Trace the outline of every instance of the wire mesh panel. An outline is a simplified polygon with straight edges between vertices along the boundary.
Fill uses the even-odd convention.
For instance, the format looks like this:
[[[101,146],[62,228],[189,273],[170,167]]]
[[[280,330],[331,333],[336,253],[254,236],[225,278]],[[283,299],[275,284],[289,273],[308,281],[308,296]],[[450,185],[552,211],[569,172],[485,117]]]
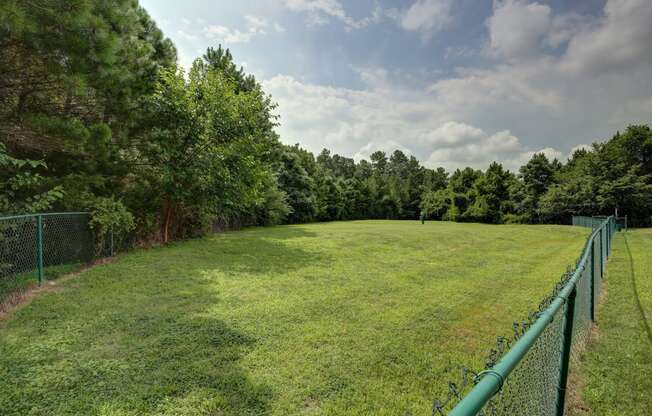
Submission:
[[[547,326],[544,331],[511,374],[505,381],[501,389],[485,406],[479,414],[489,416],[516,416],[553,415],[557,404],[557,389],[559,385],[560,370],[562,351],[562,339],[565,309],[561,308],[556,313],[551,324]]]
[[[599,217],[577,216],[572,216],[572,225],[575,226],[585,227],[594,229],[599,227],[604,221],[606,217]]]
[[[105,250],[98,250],[94,235],[89,226],[90,215],[84,213],[60,213],[17,216],[0,218],[0,310],[4,310],[18,299],[27,289],[48,279],[53,279],[60,275],[73,271],[101,254],[105,254]]]
[[[599,242],[594,240],[592,247],[592,256],[591,260],[593,267],[593,275],[595,295],[594,299],[596,299],[600,292],[601,288],[601,268],[600,253]]]
[[[600,234],[600,238],[602,241],[602,274],[604,275],[605,268],[607,264],[606,259],[608,254],[607,247],[608,242],[607,241],[607,230],[609,229],[605,226]]]
[[[28,287],[36,283],[36,271],[38,262],[37,255],[37,222],[35,217],[29,216],[16,216],[0,220],[0,306],[18,296]]]
[[[592,318],[591,319],[592,295],[590,267],[583,267],[581,271],[580,276],[575,286],[576,292],[572,331],[572,341],[571,358],[574,362],[578,362],[580,354],[585,348],[590,335]]]
[[[81,263],[91,261],[94,256],[94,241],[93,234],[89,226],[89,216],[86,214],[57,214],[53,215],[44,215],[42,220],[43,228],[43,255],[44,267],[49,267],[73,263]]]

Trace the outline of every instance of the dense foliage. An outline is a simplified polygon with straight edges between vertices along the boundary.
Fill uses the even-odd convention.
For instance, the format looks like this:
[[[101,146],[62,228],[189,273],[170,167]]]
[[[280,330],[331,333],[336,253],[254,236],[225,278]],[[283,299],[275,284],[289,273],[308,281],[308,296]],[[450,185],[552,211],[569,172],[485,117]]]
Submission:
[[[565,163],[537,154],[515,174],[495,162],[484,171],[467,168],[448,173],[442,168],[430,169],[398,150],[389,155],[379,151],[359,162],[324,150],[317,156],[297,146],[283,145],[275,132],[274,104],[255,79],[236,66],[229,50],[209,48],[186,74],[177,66],[175,48],[135,0],[36,0],[28,1],[10,0],[0,3],[0,203],[2,214],[55,210],[87,210],[97,213],[97,227],[119,226],[143,240],[164,241],[237,226],[371,218],[408,219],[420,218],[497,223],[512,222],[567,222],[572,214],[595,215],[613,213],[616,208],[636,225],[650,224],[652,208],[652,132],[648,126],[631,126],[607,142],[594,144],[591,150],[579,150]],[[116,215],[107,215],[112,206]]]

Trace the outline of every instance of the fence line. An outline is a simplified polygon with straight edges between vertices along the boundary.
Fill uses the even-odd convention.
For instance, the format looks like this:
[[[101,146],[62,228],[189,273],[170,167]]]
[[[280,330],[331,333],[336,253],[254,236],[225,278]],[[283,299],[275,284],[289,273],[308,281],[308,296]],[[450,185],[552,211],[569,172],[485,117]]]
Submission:
[[[45,281],[75,270],[97,258],[113,255],[112,239],[110,234],[107,242],[99,242],[89,224],[91,214],[84,212],[70,212],[21,215],[0,217],[0,310],[10,306],[29,288],[37,285],[41,286]]]
[[[514,334],[510,337],[498,337],[497,345],[489,354],[484,371],[478,372],[463,368],[461,380],[457,383],[450,382],[448,397],[443,401],[434,400],[433,415],[464,416],[488,415],[533,416],[564,415],[567,396],[566,391],[569,369],[572,364],[576,364],[589,339],[592,324],[596,319],[596,311],[607,260],[611,252],[611,241],[617,229],[616,219],[612,217],[601,218],[573,217],[573,225],[593,228],[577,263],[566,272],[551,294],[541,302],[537,311],[530,314],[527,320],[514,325]]]
[[[589,338],[592,323],[596,318],[596,311],[607,260],[611,252],[611,241],[619,225],[615,217],[573,217],[573,224],[593,229],[575,266],[568,269],[553,291],[525,321],[514,324],[514,334],[509,337],[498,337],[496,346],[487,357],[485,370],[478,372],[463,368],[460,383],[449,383],[449,394],[444,402],[434,401],[432,415],[466,416],[485,415],[535,416],[564,415],[567,379],[571,364],[576,363]],[[81,212],[26,215],[0,217],[0,310],[28,288],[64,273],[70,272],[96,258],[113,254],[112,241],[99,243],[89,224],[90,214]]]

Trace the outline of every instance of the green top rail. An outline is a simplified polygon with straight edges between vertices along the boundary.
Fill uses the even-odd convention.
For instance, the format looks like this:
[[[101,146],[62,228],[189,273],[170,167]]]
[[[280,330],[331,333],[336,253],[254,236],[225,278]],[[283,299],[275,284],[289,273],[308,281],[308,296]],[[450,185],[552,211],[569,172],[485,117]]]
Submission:
[[[591,242],[611,221],[613,217],[607,217],[595,228],[585,244],[581,258],[569,280],[547,308],[542,312],[534,323],[497,363],[491,368],[480,373],[481,378],[469,393],[450,411],[449,416],[474,416],[481,411],[484,407],[500,389],[511,373],[525,356],[551,322],[558,311],[568,300],[589,259]]]
[[[0,220],[5,220],[25,218],[30,218],[30,217],[34,218],[46,216],[67,215],[89,215],[91,212],[57,212],[53,213],[42,213],[30,214],[26,214],[7,216],[0,216]]]

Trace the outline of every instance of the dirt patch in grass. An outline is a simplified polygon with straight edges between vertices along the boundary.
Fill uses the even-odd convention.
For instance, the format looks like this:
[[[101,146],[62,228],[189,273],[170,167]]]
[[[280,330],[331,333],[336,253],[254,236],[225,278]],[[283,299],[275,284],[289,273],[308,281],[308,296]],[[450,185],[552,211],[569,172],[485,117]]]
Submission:
[[[3,321],[15,311],[30,303],[34,298],[44,293],[57,290],[59,284],[77,276],[87,270],[97,265],[107,264],[113,261],[116,257],[99,259],[89,264],[88,264],[73,272],[65,274],[55,280],[46,280],[43,285],[39,287],[35,284],[29,286],[24,290],[15,292],[10,295],[2,302],[0,302],[0,321]]]
[[[582,392],[585,387],[585,383],[581,376],[576,371],[572,371],[569,375],[568,384],[566,404],[566,414],[570,416],[574,416],[591,415],[592,413],[591,409],[584,401],[582,397]]]
[[[577,366],[581,365],[582,357],[586,350],[590,349],[593,343],[599,341],[602,335],[598,324],[599,318],[596,323],[592,323],[588,342],[586,348],[580,352],[580,359],[575,363],[571,367],[567,384],[566,414],[570,416],[577,416],[592,415],[593,413],[589,405],[584,400],[582,394],[586,387],[586,383]],[[606,285],[604,285],[600,294],[596,308],[596,317],[598,316],[600,309],[608,295],[608,291]]]

